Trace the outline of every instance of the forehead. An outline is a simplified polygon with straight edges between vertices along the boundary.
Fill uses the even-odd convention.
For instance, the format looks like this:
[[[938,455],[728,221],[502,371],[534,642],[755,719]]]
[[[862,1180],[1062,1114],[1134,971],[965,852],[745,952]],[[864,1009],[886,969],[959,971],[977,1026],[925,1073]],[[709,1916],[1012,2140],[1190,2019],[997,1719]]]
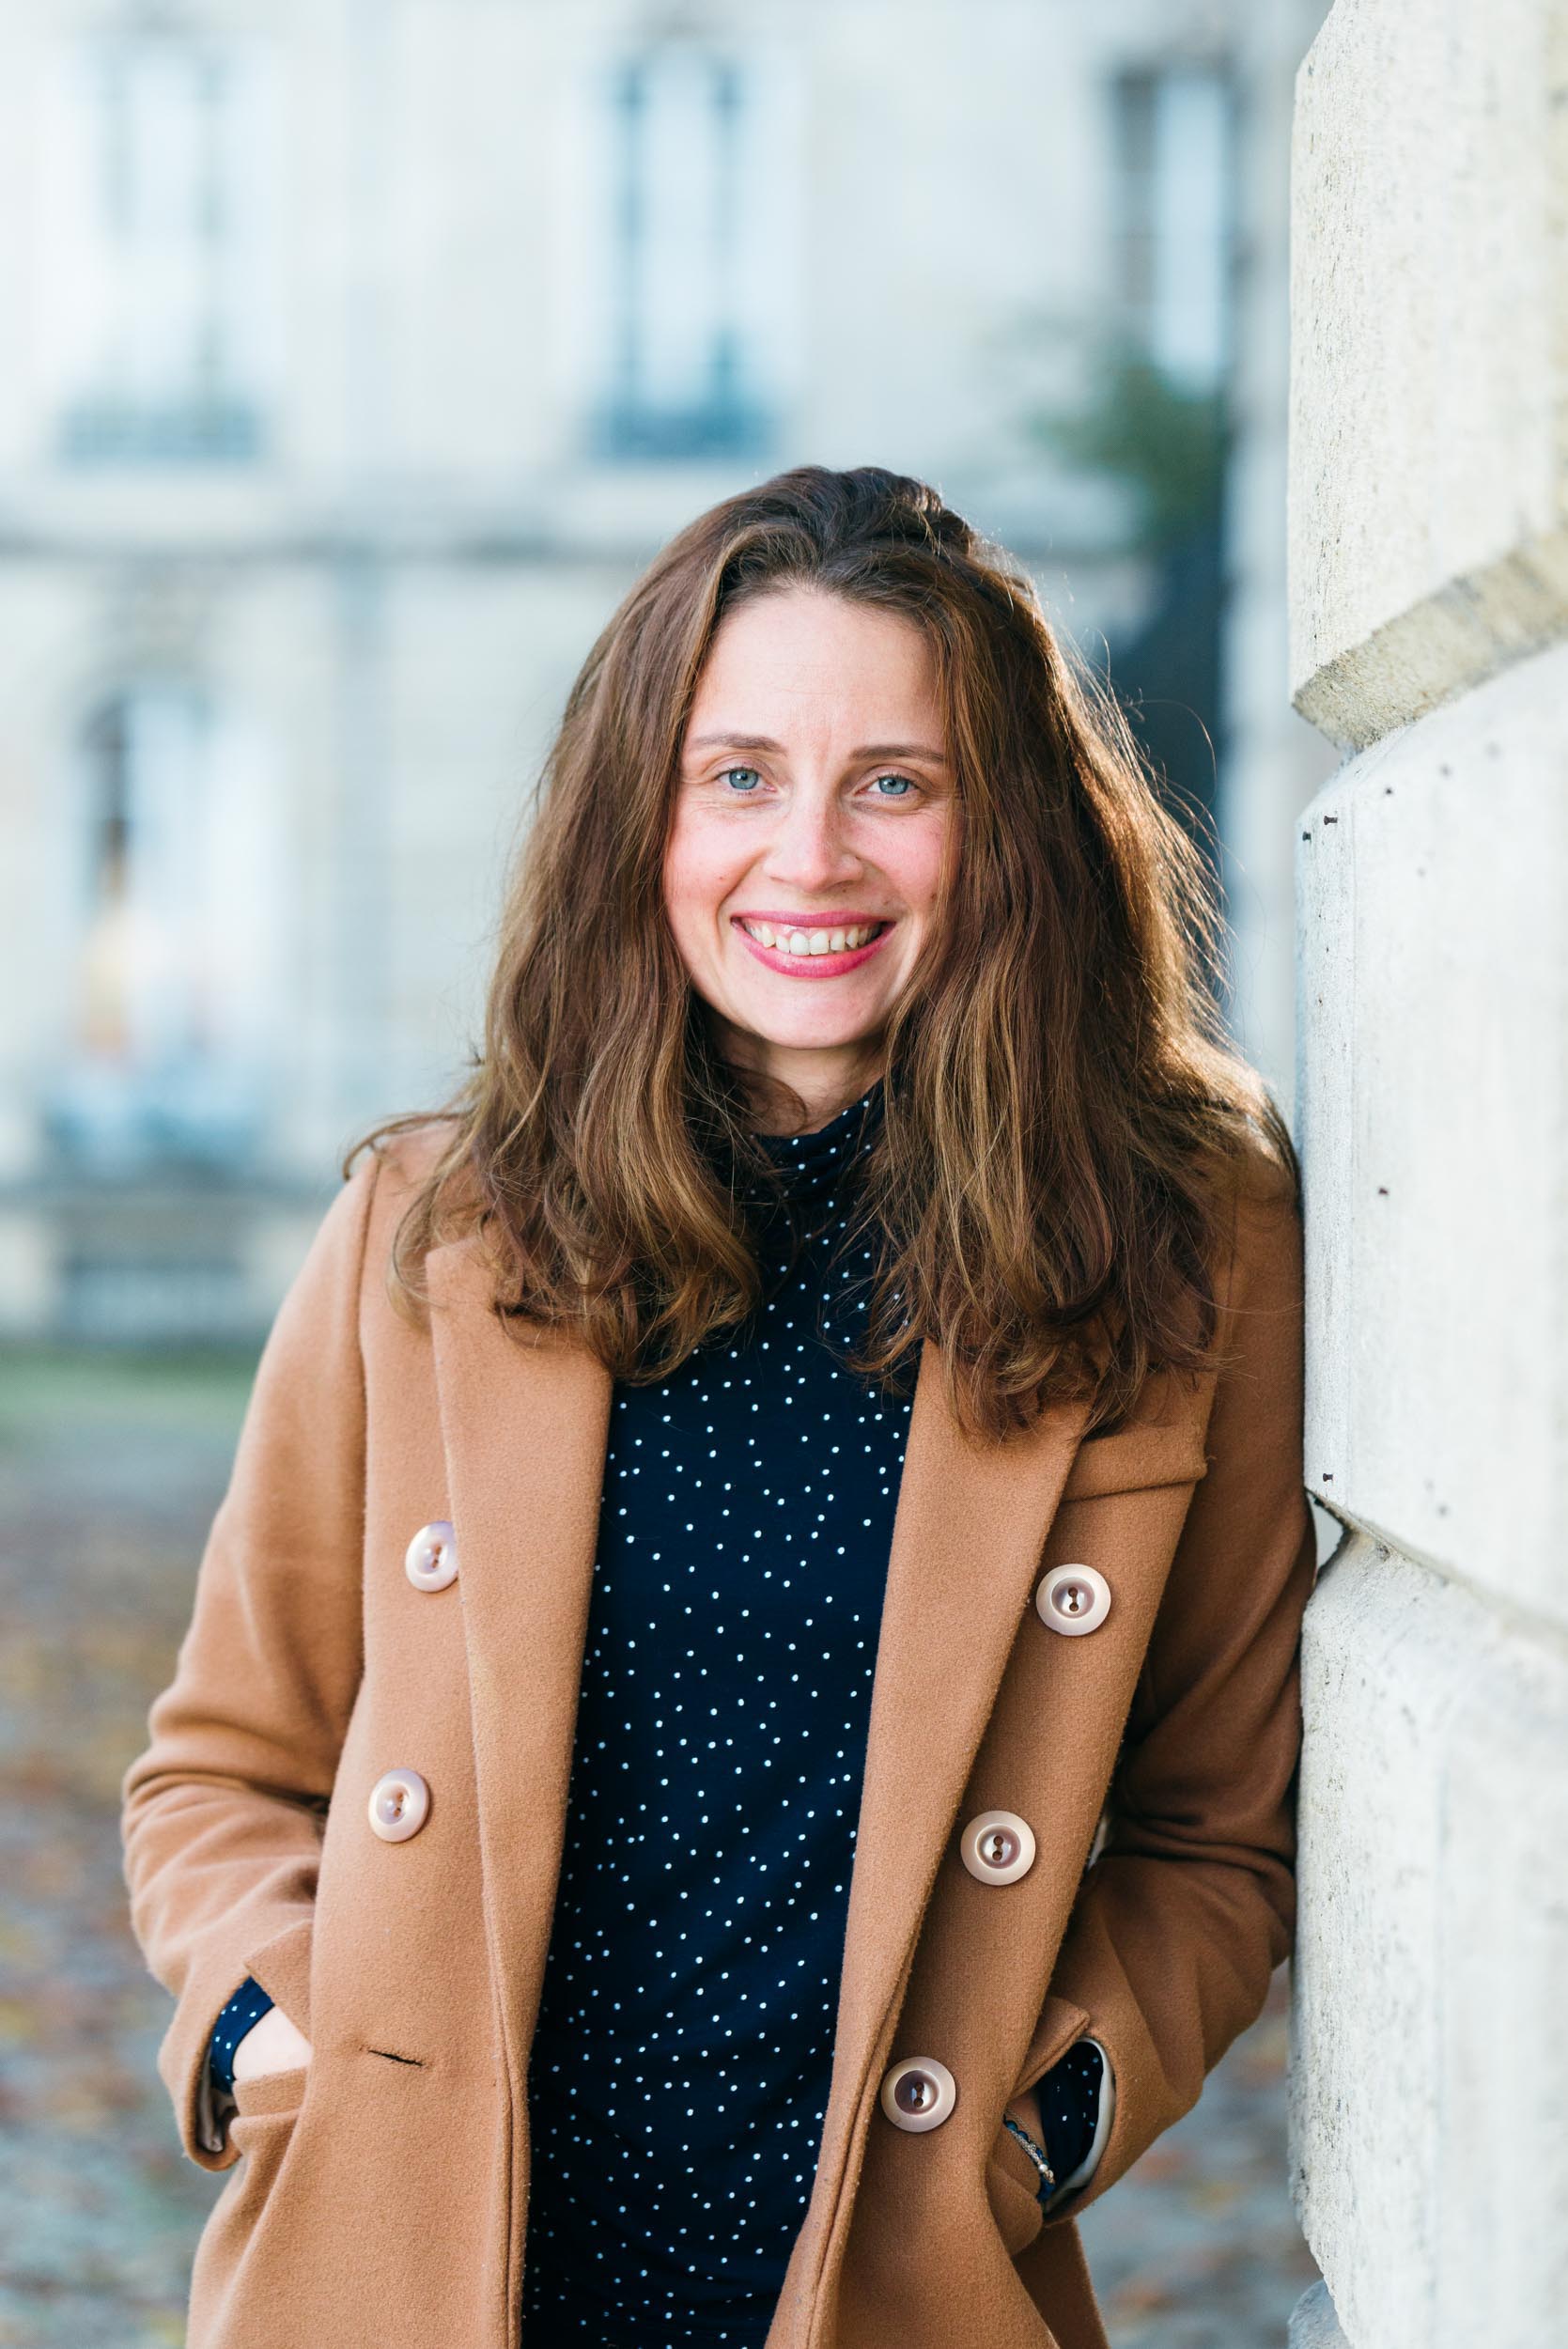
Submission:
[[[903,615],[815,589],[792,588],[749,599],[726,614],[717,630],[698,682],[688,731],[694,734],[726,726],[786,738],[786,729],[854,731],[857,739],[897,735],[918,719],[940,739],[941,720],[936,666],[921,628]]]

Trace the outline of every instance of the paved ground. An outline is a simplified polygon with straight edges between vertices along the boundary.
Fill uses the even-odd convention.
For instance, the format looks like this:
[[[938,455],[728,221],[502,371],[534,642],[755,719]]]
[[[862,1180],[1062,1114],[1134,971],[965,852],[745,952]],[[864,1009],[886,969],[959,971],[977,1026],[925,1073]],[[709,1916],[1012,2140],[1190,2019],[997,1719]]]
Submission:
[[[146,1739],[146,1707],[171,1673],[203,1538],[225,1478],[252,1364],[237,1361],[111,1361],[0,1352],[0,2345],[12,2349],[179,2349],[194,2240],[221,2182],[183,2159],[155,2058],[169,2009],[130,1937],[117,1828],[119,1778]],[[1287,2312],[1315,2275],[1285,2195],[1282,2093],[1287,1973],[1280,1971],[1267,2010],[1211,2077],[1200,2106],[1084,2218],[1083,2234],[1116,2349],[1283,2349]]]

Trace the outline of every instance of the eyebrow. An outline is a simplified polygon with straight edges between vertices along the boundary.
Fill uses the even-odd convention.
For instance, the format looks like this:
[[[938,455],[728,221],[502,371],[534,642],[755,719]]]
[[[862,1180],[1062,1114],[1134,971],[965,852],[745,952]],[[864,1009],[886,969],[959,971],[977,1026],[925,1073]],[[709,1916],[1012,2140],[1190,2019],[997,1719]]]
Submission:
[[[882,742],[860,745],[848,754],[853,759],[890,757],[918,758],[939,765],[946,765],[945,753],[916,743]],[[686,746],[689,750],[716,745],[780,753],[785,747],[773,738],[738,733],[718,732],[690,739]]]

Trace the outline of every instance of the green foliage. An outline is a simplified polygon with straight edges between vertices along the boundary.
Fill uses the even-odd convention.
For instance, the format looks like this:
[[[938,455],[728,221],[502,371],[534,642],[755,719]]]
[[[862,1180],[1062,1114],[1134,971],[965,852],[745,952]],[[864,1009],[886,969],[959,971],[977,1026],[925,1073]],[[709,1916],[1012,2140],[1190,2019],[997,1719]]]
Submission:
[[[1032,407],[1021,417],[1025,436],[1077,469],[1107,475],[1126,485],[1134,494],[1139,515],[1138,542],[1150,551],[1170,543],[1219,511],[1224,478],[1227,429],[1223,391],[1197,394],[1177,383],[1137,347],[1108,340],[1092,360],[1092,388],[1081,405],[1072,408]]]

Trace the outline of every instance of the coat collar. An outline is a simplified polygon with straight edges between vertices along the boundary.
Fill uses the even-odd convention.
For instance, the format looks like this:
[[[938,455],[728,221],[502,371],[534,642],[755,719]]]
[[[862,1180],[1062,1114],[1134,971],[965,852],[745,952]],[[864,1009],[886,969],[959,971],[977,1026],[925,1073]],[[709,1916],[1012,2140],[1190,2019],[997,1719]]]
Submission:
[[[497,1315],[483,1257],[468,1239],[432,1249],[427,1260],[436,1371],[469,1663],[487,1924],[514,2077],[524,2077],[538,1999],[566,1821],[574,1724],[592,1582],[613,1386],[610,1375],[576,1340]],[[1026,1436],[986,1447],[968,1440],[944,1404],[941,1351],[927,1340],[921,1358],[892,1540],[873,1688],[834,2053],[833,2108],[853,2108],[890,2006],[899,1995],[928,1897],[1040,1563],[1042,1547],[1081,1435],[1086,1405],[1052,1406]]]

